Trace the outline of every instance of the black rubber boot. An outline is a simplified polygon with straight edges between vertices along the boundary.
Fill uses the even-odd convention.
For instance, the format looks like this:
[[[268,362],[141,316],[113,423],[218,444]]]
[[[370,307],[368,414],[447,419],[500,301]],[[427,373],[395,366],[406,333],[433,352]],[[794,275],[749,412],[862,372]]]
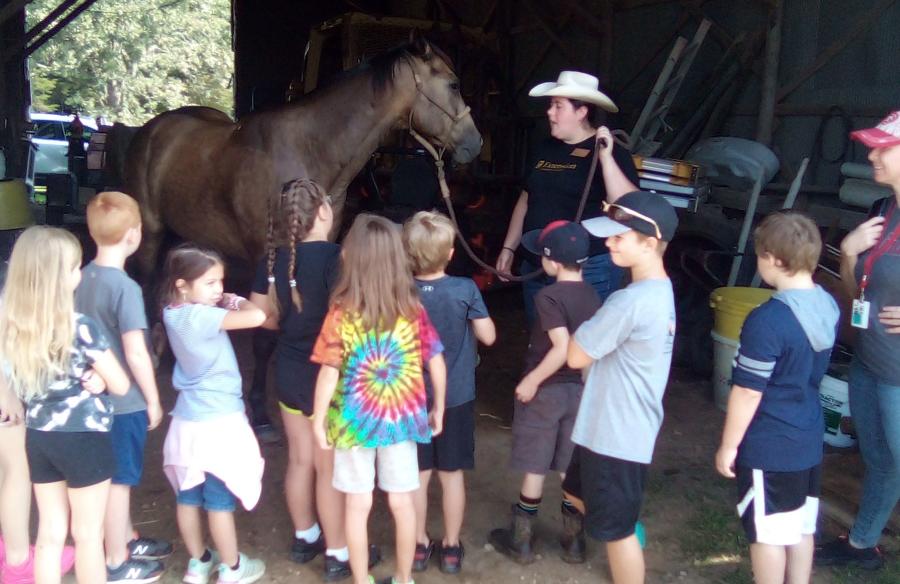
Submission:
[[[563,532],[560,538],[560,544],[562,548],[561,559],[567,563],[578,564],[585,562],[585,557],[586,545],[584,527],[584,516],[579,512],[572,512],[562,508]]]
[[[497,551],[509,557],[520,564],[530,564],[535,560],[534,551],[533,516],[520,509],[517,505],[512,504],[511,527],[494,529],[489,535],[489,541]]]

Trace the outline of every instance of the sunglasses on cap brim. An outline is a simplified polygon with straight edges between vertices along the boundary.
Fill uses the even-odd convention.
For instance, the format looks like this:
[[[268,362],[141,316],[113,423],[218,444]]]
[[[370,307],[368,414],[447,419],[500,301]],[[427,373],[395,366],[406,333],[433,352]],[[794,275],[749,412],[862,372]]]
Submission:
[[[603,211],[607,218],[618,223],[625,224],[632,219],[638,219],[652,225],[655,231],[656,238],[662,240],[662,236],[660,228],[655,220],[647,216],[634,211],[626,207],[614,203],[610,203],[603,201]]]

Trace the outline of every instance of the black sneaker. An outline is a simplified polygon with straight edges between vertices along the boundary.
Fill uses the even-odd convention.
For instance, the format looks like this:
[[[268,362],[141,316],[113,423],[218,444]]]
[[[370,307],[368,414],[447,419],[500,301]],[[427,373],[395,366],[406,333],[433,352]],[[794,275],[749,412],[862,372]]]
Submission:
[[[314,559],[316,556],[325,551],[325,547],[324,534],[320,534],[317,540],[311,543],[299,538],[294,538],[291,548],[290,555],[292,561],[299,564],[304,564]]]
[[[170,556],[173,552],[173,547],[171,543],[165,541],[147,537],[140,536],[129,541],[127,545],[131,559],[140,560],[162,560]]]
[[[350,566],[349,561],[341,561],[333,557],[326,554],[325,559],[323,576],[325,581],[332,582],[342,580],[351,577],[352,573]],[[368,567],[370,569],[378,565],[382,559],[380,550],[377,545],[369,544],[369,560]]]
[[[149,584],[159,581],[164,570],[163,564],[160,561],[150,560],[128,559],[118,567],[114,569],[107,567],[107,584],[114,584],[120,583],[124,584]]]
[[[412,566],[412,572],[419,573],[427,570],[430,560],[435,550],[435,542],[430,540],[427,545],[417,543],[415,548],[414,559]]]
[[[860,549],[850,545],[849,537],[845,535],[816,548],[814,559],[816,565],[825,566],[856,566],[868,570],[874,570],[882,568],[884,564],[884,558],[878,546]]]
[[[461,542],[455,546],[446,546],[442,545],[440,549],[440,572],[447,574],[457,574],[460,572],[464,555],[464,548]]]

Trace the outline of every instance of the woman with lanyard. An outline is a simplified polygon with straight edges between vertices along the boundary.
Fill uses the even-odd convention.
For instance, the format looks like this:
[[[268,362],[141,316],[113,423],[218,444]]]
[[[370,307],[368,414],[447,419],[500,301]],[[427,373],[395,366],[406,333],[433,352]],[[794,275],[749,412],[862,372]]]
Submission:
[[[868,158],[872,162],[876,182],[892,187],[895,196],[875,201],[869,219],[850,232],[841,243],[841,277],[852,300],[851,324],[856,328],[855,356],[851,365],[849,383],[850,407],[857,431],[865,470],[860,506],[850,533],[820,547],[816,552],[816,562],[821,565],[855,565],[870,569],[880,568],[884,561],[877,544],[881,534],[900,496],[900,240],[900,212],[897,208],[900,201],[900,112],[894,112],[876,127],[852,132],[850,136],[871,148]]]
[[[531,163],[526,172],[525,185],[513,210],[508,229],[496,266],[501,272],[510,272],[515,251],[519,245],[523,232],[544,228],[549,223],[556,220],[575,220],[593,157],[598,156],[598,168],[592,182],[582,220],[601,215],[603,201],[611,203],[625,193],[637,190],[638,179],[634,164],[628,151],[614,143],[609,129],[602,124],[606,112],[616,113],[618,109],[611,99],[599,90],[599,80],[591,75],[574,71],[562,71],[556,82],[541,83],[530,90],[529,95],[535,97],[551,97],[547,112],[551,137],[541,143],[531,157]],[[589,259],[583,266],[583,280],[593,285],[603,300],[621,284],[623,271],[611,262],[603,239],[592,238]],[[534,318],[533,297],[539,289],[551,283],[553,279],[543,275],[523,282],[526,316],[530,325]],[[526,252],[520,272],[526,274],[541,269],[540,259]],[[598,137],[602,146],[594,152]]]

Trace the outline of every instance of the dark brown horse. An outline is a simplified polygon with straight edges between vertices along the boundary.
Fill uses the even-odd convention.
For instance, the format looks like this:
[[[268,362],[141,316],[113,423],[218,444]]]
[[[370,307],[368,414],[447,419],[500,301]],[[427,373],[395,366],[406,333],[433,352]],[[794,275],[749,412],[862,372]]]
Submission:
[[[436,144],[453,152],[455,162],[467,163],[479,153],[483,141],[459,92],[458,80],[444,54],[421,39],[378,57],[301,100],[268,112],[249,114],[237,124],[219,110],[192,106],[161,114],[148,122],[138,133],[129,147],[125,168],[127,189],[140,203],[143,215],[144,239],[138,258],[145,275],[154,269],[162,235],[168,228],[182,237],[214,247],[226,255],[252,261],[261,256],[265,242],[267,204],[285,182],[302,176],[316,181],[332,196],[338,225],[347,187],[391,128],[410,126]]]

